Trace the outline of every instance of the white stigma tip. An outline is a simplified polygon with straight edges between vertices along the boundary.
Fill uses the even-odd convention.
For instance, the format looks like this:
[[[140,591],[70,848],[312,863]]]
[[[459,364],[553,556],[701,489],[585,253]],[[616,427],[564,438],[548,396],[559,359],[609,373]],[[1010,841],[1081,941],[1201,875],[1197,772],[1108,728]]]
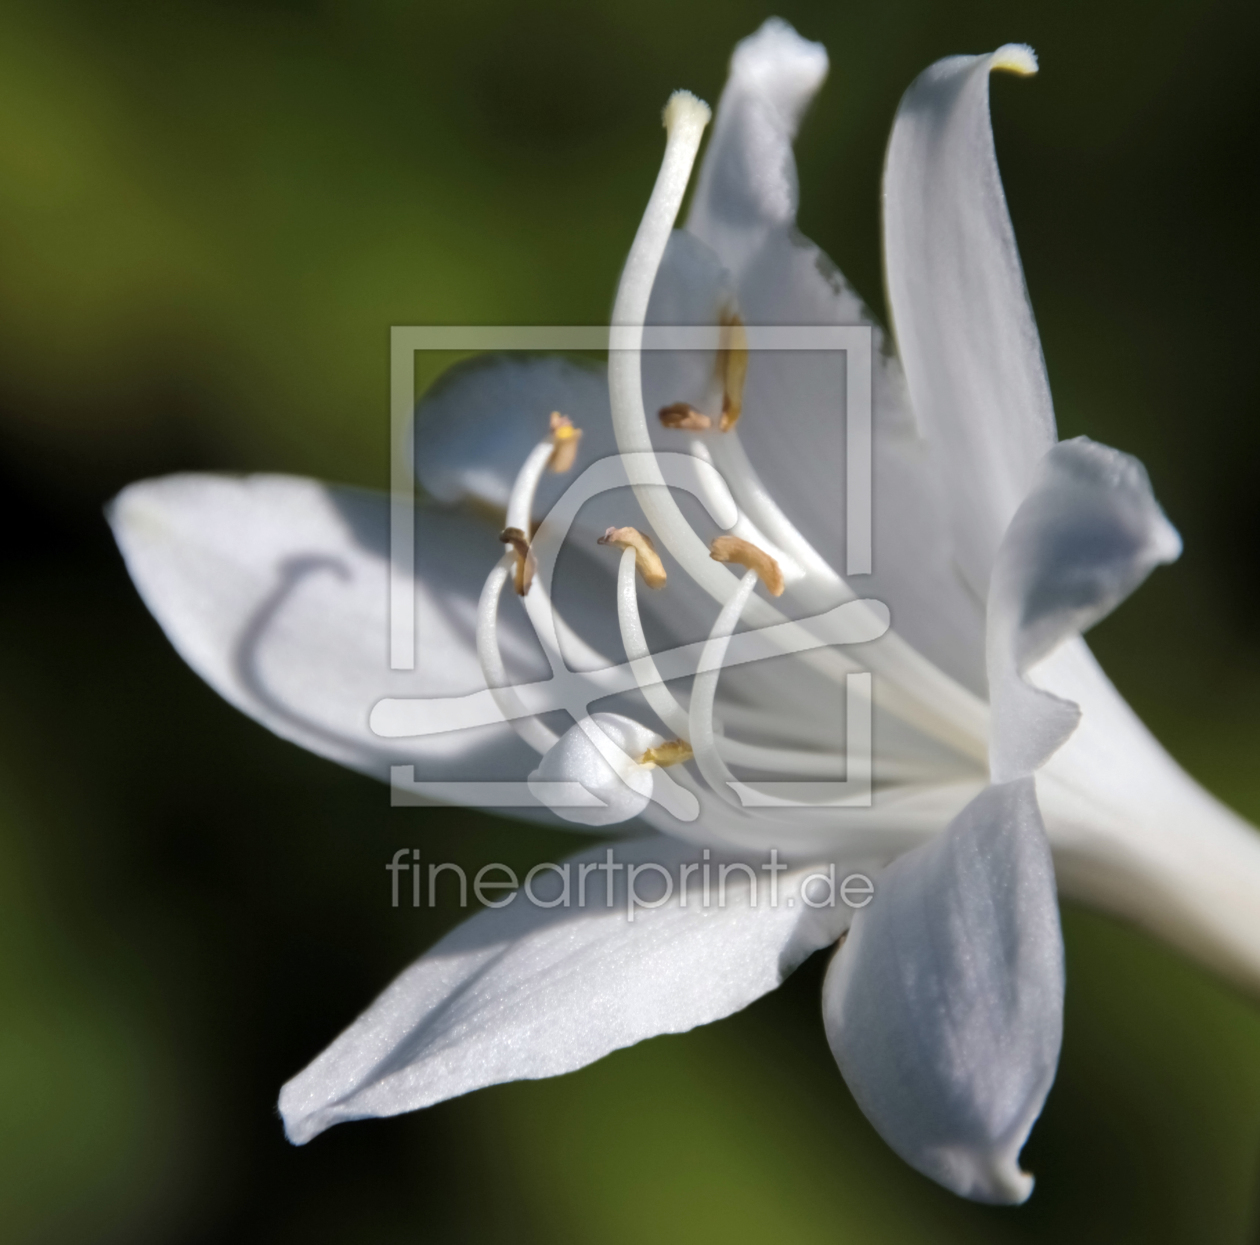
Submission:
[[[992,55],[990,61],[990,71],[1006,71],[1022,76],[1035,75],[1038,71],[1038,62],[1036,54],[1030,46],[1025,44],[1007,44],[996,50]]]
[[[693,126],[701,130],[709,123],[712,114],[709,105],[687,90],[678,90],[672,94],[663,111],[663,125],[671,136],[678,126]]]

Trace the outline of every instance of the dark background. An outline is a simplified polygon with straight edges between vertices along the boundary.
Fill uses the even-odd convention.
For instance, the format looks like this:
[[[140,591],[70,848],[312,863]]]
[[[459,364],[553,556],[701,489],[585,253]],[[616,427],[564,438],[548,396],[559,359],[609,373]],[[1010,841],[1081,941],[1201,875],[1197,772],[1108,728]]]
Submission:
[[[830,49],[832,75],[801,136],[802,225],[880,309],[878,181],[888,126],[901,90],[935,57],[1028,40],[1042,57],[1037,79],[993,83],[996,139],[1065,436],[1084,432],[1141,456],[1187,548],[1093,637],[1109,673],[1183,764],[1252,820],[1260,818],[1260,470],[1256,361],[1260,6],[1216,3],[787,3],[771,11],[740,0],[421,4],[405,0],[250,3],[4,0],[0,17],[0,1231],[9,1242],[793,1241],[1260,1241],[1260,1009],[1145,937],[1084,911],[1065,911],[1069,974],[1063,1068],[1025,1156],[1040,1183],[1026,1208],[996,1211],[955,1200],[902,1165],[863,1122],[835,1070],[818,1022],[819,961],[742,1015],[685,1036],[656,1039],[561,1080],[493,1088],[414,1116],[337,1128],[300,1151],[285,1144],[273,1106],[277,1089],[458,913],[391,910],[384,863],[399,845],[473,864],[553,858],[571,839],[459,811],[389,809],[385,790],[281,743],[228,707],[183,667],[133,593],[100,516],[103,501],[130,479],[180,469],[281,470],[384,486],[388,456],[387,331],[392,323],[600,323],[662,151],[659,108],[678,85],[716,101],[732,45],[775,10]]]

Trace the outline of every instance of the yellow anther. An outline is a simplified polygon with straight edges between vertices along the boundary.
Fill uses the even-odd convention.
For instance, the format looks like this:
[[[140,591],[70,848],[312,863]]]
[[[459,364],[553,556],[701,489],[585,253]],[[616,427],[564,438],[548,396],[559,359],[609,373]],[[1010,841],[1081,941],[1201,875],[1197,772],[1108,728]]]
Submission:
[[[647,750],[638,760],[639,765],[665,767],[691,760],[694,754],[691,746],[685,740],[677,739]]]
[[[1011,72],[1019,76],[1030,76],[1038,73],[1038,63],[1036,55],[1031,46],[1020,44],[1007,44],[997,49],[990,58],[990,70]]]
[[[709,416],[697,410],[686,402],[676,402],[659,410],[659,420],[665,428],[684,430],[706,431],[711,428],[712,422]]]
[[[719,425],[720,432],[728,432],[736,426],[742,412],[743,396],[748,364],[748,346],[746,329],[738,312],[732,310],[723,314],[716,361],[716,376],[723,389],[723,402]]]
[[[783,574],[777,561],[755,545],[734,536],[725,535],[715,538],[710,547],[710,556],[714,561],[739,564],[757,573],[763,583],[772,596],[780,596],[784,590]]]
[[[530,540],[519,528],[509,527],[502,531],[499,538],[504,544],[511,546],[516,556],[514,579],[514,586],[518,595],[523,596],[527,594],[531,585],[535,568],[535,560],[530,548]]]
[[[570,419],[558,412],[552,411],[550,418],[550,433],[554,448],[547,465],[552,472],[561,474],[569,471],[573,467],[583,430],[575,427]]]
[[[597,541],[600,545],[611,545],[621,549],[634,549],[636,568],[649,588],[656,589],[664,586],[667,578],[666,571],[650,537],[632,527],[610,528]]]

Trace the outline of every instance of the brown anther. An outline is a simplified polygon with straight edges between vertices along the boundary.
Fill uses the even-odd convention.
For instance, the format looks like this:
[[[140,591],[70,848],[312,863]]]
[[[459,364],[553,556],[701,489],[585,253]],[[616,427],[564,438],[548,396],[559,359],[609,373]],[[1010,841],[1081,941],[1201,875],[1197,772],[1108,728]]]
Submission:
[[[547,465],[552,472],[562,474],[567,472],[573,467],[582,433],[581,429],[575,427],[570,419],[558,412],[552,411],[550,418],[550,433],[554,448]]]
[[[632,527],[610,528],[596,542],[601,545],[611,545],[623,550],[634,549],[636,568],[649,588],[656,589],[664,586],[667,578],[666,571],[650,537]]]
[[[535,560],[531,550],[529,540],[519,528],[511,527],[504,529],[500,534],[499,540],[512,548],[516,556],[514,579],[514,586],[518,595],[523,596],[527,594],[532,583],[535,567]]]
[[[716,375],[723,388],[723,401],[718,431],[728,432],[736,426],[742,412],[743,396],[748,364],[747,334],[742,319],[737,311],[731,310],[721,316],[720,343],[716,358]]]
[[[780,566],[775,559],[751,543],[730,535],[716,537],[710,547],[710,555],[713,560],[726,563],[734,563],[756,572],[771,595],[777,597],[784,591],[784,580]]]
[[[686,402],[677,402],[660,409],[659,418],[662,425],[667,428],[680,430],[707,431],[712,427],[712,421],[709,416],[697,410]]]
[[[692,759],[694,754],[691,746],[685,740],[677,739],[647,750],[638,760],[640,765],[666,767]]]

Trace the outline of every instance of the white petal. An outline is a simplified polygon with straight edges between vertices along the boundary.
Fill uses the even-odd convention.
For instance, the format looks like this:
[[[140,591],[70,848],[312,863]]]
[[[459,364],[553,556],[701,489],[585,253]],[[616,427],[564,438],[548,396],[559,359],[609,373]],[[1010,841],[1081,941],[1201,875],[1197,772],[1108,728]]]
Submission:
[[[873,902],[856,914],[849,935],[834,959],[824,984],[824,1015],[830,1046],[859,1106],[888,1143],[911,1165],[960,1195],[987,1202],[1021,1202],[1031,1193],[1032,1178],[1019,1169],[1018,1156],[1054,1079],[1062,1036],[1064,969],[1053,870],[1031,778],[989,788],[970,803],[938,839],[896,860],[876,880]]]
[[[772,18],[736,46],[707,151],[696,184],[686,228],[714,248],[738,277],[744,262],[759,248],[766,227],[794,223],[797,205],[797,175],[790,147],[804,112],[827,75],[828,59],[823,45],[807,41],[782,19]]]
[[[692,873],[687,908],[678,903],[679,864],[701,862],[699,850],[661,836],[617,844],[614,859],[625,866],[657,864],[672,875],[673,896],[659,907],[641,907],[627,920],[627,868],[616,872],[613,905],[607,906],[607,872],[588,873],[584,908],[578,906],[578,862],[605,862],[605,847],[589,850],[571,861],[570,907],[538,908],[519,892],[506,908],[484,910],[453,931],[403,974],[317,1059],[283,1088],[279,1105],[289,1139],[301,1145],[338,1121],[398,1114],[502,1081],[555,1076],[589,1064],[611,1051],[661,1033],[681,1032],[735,1012],[773,988],[809,954],[837,937],[846,919],[844,907],[813,911],[798,903],[789,908],[782,897],[792,882],[783,875],[778,906],[770,906],[763,884],[756,906],[750,904],[743,871],[730,872],[724,908],[716,901],[717,863],[712,861],[713,889],[707,910]],[[636,893],[651,903],[662,897],[663,879],[650,868],[635,878]],[[562,897],[559,875],[549,870],[533,881],[536,895],[548,901]]]
[[[1175,557],[1181,544],[1152,497],[1145,472],[1135,459],[1081,439],[1056,446],[1043,463],[1038,484],[1016,515],[998,556],[990,589],[992,720],[991,764],[996,779],[1027,771],[1052,754],[1037,774],[1037,786],[1062,893],[1136,923],[1253,991],[1260,979],[1260,834],[1210,796],[1176,765],[1120,696],[1080,638],[1068,639],[1046,657],[1046,650],[1103,616],[1158,563]],[[1020,675],[1032,665],[1031,682]]]
[[[430,388],[417,406],[415,422],[415,454],[417,478],[434,498],[447,503],[472,498],[505,511],[512,485],[528,454],[548,433],[550,412],[557,411],[569,417],[583,431],[574,468],[563,475],[546,473],[536,495],[535,517],[543,516],[571,481],[592,462],[615,452],[605,370],[553,356],[487,355],[452,367]]]
[[[854,583],[861,592],[889,602],[898,633],[934,664],[975,693],[984,694],[983,601],[955,574],[942,472],[917,436],[900,367],[884,348],[883,334],[830,259],[796,230],[796,175],[791,144],[804,111],[826,76],[826,52],[773,18],[737,48],[697,184],[686,230],[711,246],[733,276],[739,307],[747,323],[866,325],[872,326],[874,430],[874,573]],[[822,555],[843,573],[846,536],[842,488],[845,424],[841,360],[825,354],[755,352],[750,360],[740,435],[749,457],[777,503]]]
[[[671,235],[654,283],[645,323],[652,325],[718,325],[723,314],[736,304],[731,276],[714,252],[705,242],[686,230],[675,230]],[[660,427],[653,415],[662,407],[684,401],[716,417],[719,408],[714,398],[714,352],[669,350],[643,352],[644,405],[649,417],[649,432],[657,450],[682,450],[687,446],[689,437]]]
[[[1012,45],[990,55],[950,57],[936,63],[917,78],[901,100],[888,147],[884,179],[885,263],[892,321],[913,407],[923,430],[939,454],[949,484],[959,564],[975,591],[983,595],[1001,536],[1029,486],[1036,463],[1055,440],[1054,415],[1041,349],[997,166],[989,117],[989,74],[994,68],[1032,74],[1037,66],[1030,49]]]
[[[1025,677],[1029,667],[1052,652],[1063,640],[1088,628],[1113,610],[1158,564],[1176,559],[1182,543],[1155,500],[1146,471],[1137,459],[1082,437],[1054,446],[1040,465],[1031,490],[1011,522],[995,561],[989,594],[987,646],[991,710],[990,769],[996,783],[1033,773],[1070,736],[1081,716],[1077,705],[1033,686]]]
[[[112,502],[109,517],[130,573],[149,608],[187,663],[227,700],[278,734],[327,757],[388,781],[390,764],[415,764],[417,779],[523,780],[537,758],[506,725],[477,728],[421,741],[382,740],[370,731],[367,717],[376,700],[391,695],[457,696],[485,688],[472,639],[477,598],[487,570],[503,553],[491,530],[457,514],[423,510],[419,518],[417,604],[421,636],[419,667],[414,673],[390,671],[388,655],[388,497],[283,476],[230,477],[179,475],[132,484]],[[520,678],[540,678],[548,672],[522,614],[505,612],[503,646],[509,669]]]
[[[1202,789],[1172,760],[1108,680],[1082,640],[1068,642],[1035,669],[1038,683],[1081,706],[1083,717],[1075,733],[1037,775],[1038,794],[1055,857],[1061,893],[1132,922],[1252,992],[1260,991],[1260,833]]]

